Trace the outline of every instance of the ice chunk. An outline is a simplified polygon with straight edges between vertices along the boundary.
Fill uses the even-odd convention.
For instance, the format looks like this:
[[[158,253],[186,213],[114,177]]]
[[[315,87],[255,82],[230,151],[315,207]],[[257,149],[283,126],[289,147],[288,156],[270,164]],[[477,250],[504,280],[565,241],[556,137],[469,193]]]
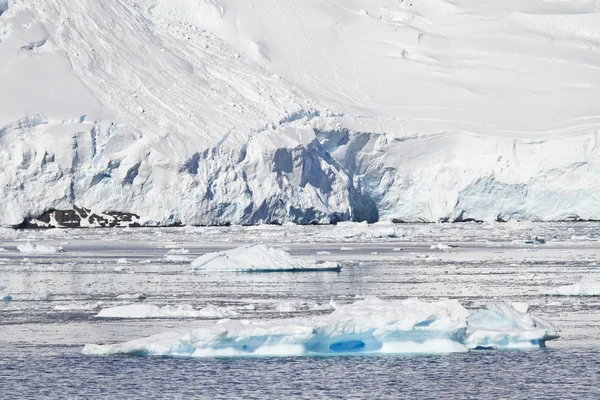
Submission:
[[[57,305],[53,308],[58,311],[84,310],[96,310],[101,309],[101,308],[103,304],[102,300],[92,304],[88,303],[80,304],[72,304]]]
[[[441,244],[435,244],[430,246],[430,249],[445,250],[449,250],[452,248],[448,245],[444,244],[440,243]]]
[[[487,309],[473,311],[468,320],[468,328],[464,343],[468,347],[472,349],[485,348],[520,348],[545,347],[546,341],[555,339],[559,336],[555,333],[555,329],[551,324],[522,311],[526,309],[519,302],[516,306],[506,303],[495,303],[487,305]]]
[[[166,256],[165,254],[164,261],[167,262],[180,263],[184,263],[189,262],[189,261],[188,257],[182,255],[172,254],[167,254]]]
[[[192,264],[193,271],[232,271],[255,272],[288,271],[337,271],[341,270],[341,266],[335,262],[309,262],[293,258],[288,253],[281,249],[272,248],[262,245],[250,245],[221,252],[206,254],[196,259]]]
[[[181,249],[172,249],[167,252],[167,255],[180,255],[189,254],[189,250],[188,250],[184,248],[179,248]]]
[[[52,254],[56,253],[65,252],[64,248],[61,246],[37,245],[31,242],[27,242],[24,244],[18,245],[17,250],[22,253],[31,254]]]
[[[366,354],[429,353],[464,352],[480,347],[504,348],[509,347],[543,346],[545,341],[558,337],[550,326],[536,318],[518,311],[507,304],[492,305],[486,310],[476,311],[472,314],[455,300],[424,302],[412,299],[399,301],[386,301],[375,298],[368,298],[349,305],[340,306],[329,315],[271,321],[263,320],[246,321],[230,320],[187,331],[176,331],[115,345],[86,345],[83,350],[84,354],[98,355],[103,354],[170,355],[197,357],[266,356]]]
[[[0,301],[11,301],[12,299],[12,295],[11,297],[8,293],[4,292],[5,288],[1,286],[0,287]]]
[[[320,304],[316,304],[311,307],[311,310],[316,311],[327,311],[334,310],[337,308],[337,304],[335,303],[333,299],[331,299],[329,303]]]
[[[168,305],[161,307],[154,305],[132,304],[131,305],[119,306],[101,310],[96,316],[102,318],[129,318],[133,319],[154,318],[223,318],[236,316],[238,314],[231,310],[219,308],[210,304],[199,310],[194,309],[191,305],[182,305],[174,306]]]
[[[551,294],[565,296],[600,296],[600,281],[593,282],[583,281],[572,285],[562,286],[555,288],[551,291]]]
[[[143,293],[135,293],[133,294],[122,294],[115,297],[116,299],[125,300],[143,300],[147,298],[147,296]]]
[[[299,302],[293,301],[287,301],[289,302],[284,302],[277,305],[276,310],[278,312],[296,312],[301,308],[303,304]]]

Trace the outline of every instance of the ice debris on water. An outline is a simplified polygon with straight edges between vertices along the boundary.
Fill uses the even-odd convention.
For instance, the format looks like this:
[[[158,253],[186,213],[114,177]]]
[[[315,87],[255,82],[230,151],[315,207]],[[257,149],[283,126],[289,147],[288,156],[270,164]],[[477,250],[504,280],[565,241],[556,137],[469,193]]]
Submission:
[[[545,239],[541,238],[540,238],[536,236],[534,239],[525,241],[525,244],[544,244],[546,243]]]
[[[12,300],[12,296],[4,291],[5,289],[5,287],[0,286],[0,301],[10,301]]]
[[[188,250],[184,248],[179,248],[181,249],[172,249],[167,252],[167,255],[182,255],[189,254],[189,250]]]
[[[271,356],[300,356],[307,355],[435,353],[466,352],[475,349],[531,348],[544,347],[546,341],[555,339],[559,336],[551,325],[528,313],[524,313],[507,303],[495,303],[482,310],[468,311],[456,300],[426,302],[413,299],[388,301],[370,297],[351,304],[337,307],[332,313],[326,315],[269,321],[265,320],[227,320],[198,329],[178,330],[118,344],[106,345],[87,344],[81,352],[90,355],[131,354],[140,355],[206,357]]]
[[[582,281],[572,285],[568,285],[557,287],[552,289],[549,294],[553,295],[568,296],[600,296],[600,281]]]
[[[434,244],[430,246],[430,249],[435,250],[449,250],[452,248],[448,245],[444,244],[440,243],[441,244]]]
[[[101,309],[103,304],[105,304],[101,301],[99,301],[95,303],[73,304],[68,304],[56,305],[53,310],[61,311],[92,310],[97,310]]]
[[[36,244],[28,241],[24,244],[18,245],[17,250],[22,253],[29,254],[51,254],[65,252],[64,248],[61,246],[55,246]]]
[[[143,293],[135,293],[133,294],[122,294],[115,297],[116,299],[123,300],[143,300],[147,298],[147,295]]]
[[[300,260],[292,257],[282,249],[273,248],[262,245],[249,245],[246,246],[220,252],[206,254],[196,259],[192,264],[193,271],[227,271],[250,272],[272,272],[276,271],[280,272],[311,271],[338,271],[342,268],[337,262],[321,262]]]
[[[95,316],[101,318],[127,318],[132,319],[155,318],[227,318],[237,316],[236,312],[232,310],[224,308],[220,308],[210,304],[199,310],[195,309],[190,305],[166,305],[161,307],[154,305],[133,304],[129,305],[121,306],[103,309]]]

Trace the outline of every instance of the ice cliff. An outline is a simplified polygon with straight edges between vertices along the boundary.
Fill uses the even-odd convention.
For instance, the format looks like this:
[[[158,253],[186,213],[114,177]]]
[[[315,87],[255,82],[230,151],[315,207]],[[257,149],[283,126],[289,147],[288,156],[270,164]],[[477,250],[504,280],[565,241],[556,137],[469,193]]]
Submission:
[[[250,0],[246,2],[227,0],[110,0],[104,1],[0,0],[0,226],[111,226],[295,222],[326,223],[348,220],[432,221],[600,219],[599,83],[600,79],[600,4],[589,1],[401,1]]]

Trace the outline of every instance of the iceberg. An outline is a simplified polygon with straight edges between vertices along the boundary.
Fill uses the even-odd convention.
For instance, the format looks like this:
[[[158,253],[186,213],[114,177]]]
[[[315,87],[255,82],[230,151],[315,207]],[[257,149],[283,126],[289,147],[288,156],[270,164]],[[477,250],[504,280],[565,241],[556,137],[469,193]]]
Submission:
[[[104,309],[99,312],[95,317],[102,318],[124,318],[133,319],[156,318],[220,318],[233,317],[237,315],[235,311],[219,308],[210,304],[199,310],[194,309],[191,305],[180,305],[176,306],[168,305],[161,307],[154,305],[132,304],[130,305],[120,306]]]
[[[143,293],[135,293],[133,294],[122,294],[115,297],[116,299],[123,300],[143,300],[147,298],[147,295]]]
[[[473,311],[469,317],[467,333],[463,341],[466,346],[473,349],[525,348],[545,347],[545,341],[558,338],[553,326],[549,323],[527,313],[527,306],[523,307],[522,303],[513,304],[503,303],[493,303],[486,306],[486,309]]]
[[[442,251],[450,250],[452,247],[448,245],[440,243],[441,244],[434,244],[430,246],[430,249],[435,250],[444,250]]]
[[[226,320],[196,329],[169,332],[123,343],[108,345],[86,344],[82,351],[85,355],[112,355],[116,354],[201,357],[282,356],[393,354],[468,352],[473,349],[486,348],[502,348],[543,347],[546,341],[559,337],[550,325],[505,303],[490,305],[487,309],[470,312],[455,300],[443,300],[435,302],[426,302],[413,299],[390,301],[370,297],[348,305],[339,306],[331,314],[307,318],[284,319],[272,321],[262,320]]]
[[[51,254],[65,252],[64,248],[61,246],[37,245],[34,243],[28,241],[25,244],[17,245],[17,250],[22,253],[29,254]]]
[[[318,262],[314,261],[310,262],[293,258],[288,253],[281,249],[272,248],[262,245],[250,245],[221,252],[209,253],[201,256],[192,262],[193,271],[226,271],[249,272],[289,272],[312,271],[340,271],[342,267],[337,262]]]
[[[92,310],[96,310],[101,309],[102,305],[105,304],[101,301],[96,302],[92,304],[93,303],[75,304],[70,304],[56,305],[53,310],[60,311],[77,311]]]
[[[1,286],[0,287],[0,301],[10,301],[12,300],[12,296],[9,294],[5,292],[4,293],[5,288]]]
[[[184,248],[176,249],[172,249],[167,252],[167,255],[180,255],[189,254],[189,250],[188,250]]]
[[[572,285],[561,286],[553,289],[550,294],[554,295],[567,296],[600,296],[600,282],[593,282],[581,281],[583,282],[576,283]]]

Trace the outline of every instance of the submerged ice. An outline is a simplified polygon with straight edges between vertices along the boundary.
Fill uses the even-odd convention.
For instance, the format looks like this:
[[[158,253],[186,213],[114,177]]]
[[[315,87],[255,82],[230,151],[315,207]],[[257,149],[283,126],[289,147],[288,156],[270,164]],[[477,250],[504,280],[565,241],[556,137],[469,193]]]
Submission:
[[[185,331],[175,331],[122,343],[110,345],[87,344],[83,349],[83,354],[94,355],[127,354],[140,355],[205,357],[226,356],[284,356],[362,354],[439,353],[462,352],[480,348],[517,348],[544,347],[546,341],[559,337],[551,325],[529,314],[522,308],[506,303],[491,304],[484,310],[469,311],[456,300],[443,300],[435,302],[426,302],[413,299],[398,301],[388,301],[375,298],[368,298],[349,305],[339,306],[331,314],[307,318],[284,319],[275,321],[255,320],[223,320],[211,325]]]
[[[262,245],[250,245],[220,252],[206,254],[196,259],[192,264],[193,271],[227,271],[250,272],[297,271],[337,271],[341,270],[341,266],[335,262],[310,262],[294,258],[282,249],[273,248]]]

